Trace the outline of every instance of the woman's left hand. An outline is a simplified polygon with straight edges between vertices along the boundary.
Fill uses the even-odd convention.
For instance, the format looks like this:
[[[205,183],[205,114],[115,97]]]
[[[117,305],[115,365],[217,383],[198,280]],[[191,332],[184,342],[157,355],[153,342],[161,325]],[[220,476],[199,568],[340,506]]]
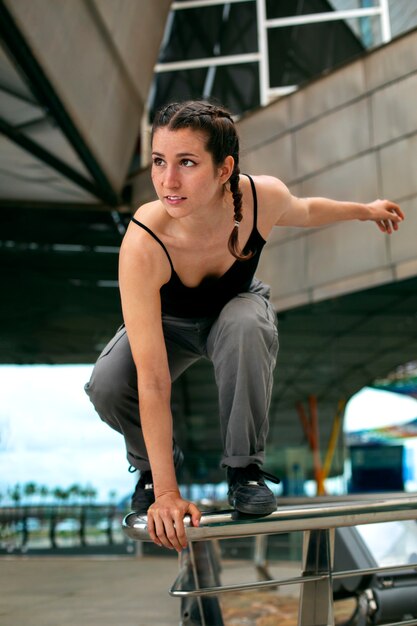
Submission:
[[[399,223],[404,220],[405,216],[400,207],[396,204],[388,200],[381,200],[379,199],[372,202],[367,205],[371,210],[370,216],[367,219],[374,221],[382,232],[390,234],[394,231],[397,231],[399,227]]]

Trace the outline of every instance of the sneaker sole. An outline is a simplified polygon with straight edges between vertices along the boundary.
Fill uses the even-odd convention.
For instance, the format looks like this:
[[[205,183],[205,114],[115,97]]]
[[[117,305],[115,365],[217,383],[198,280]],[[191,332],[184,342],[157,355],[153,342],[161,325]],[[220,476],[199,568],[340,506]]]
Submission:
[[[240,503],[235,499],[229,500],[229,504],[238,512],[252,515],[256,515],[261,516],[268,515],[272,513],[277,510],[277,503],[271,503],[273,502],[262,504]]]

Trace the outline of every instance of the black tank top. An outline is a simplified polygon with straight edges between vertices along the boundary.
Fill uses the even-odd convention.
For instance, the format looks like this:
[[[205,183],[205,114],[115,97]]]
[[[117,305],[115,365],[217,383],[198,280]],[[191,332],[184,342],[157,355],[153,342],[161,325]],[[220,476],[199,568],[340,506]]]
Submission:
[[[230,268],[220,277],[206,276],[197,287],[188,287],[183,284],[175,271],[171,258],[163,242],[145,225],[132,217],[132,221],[146,231],[161,245],[167,256],[172,269],[170,280],[160,288],[162,309],[163,313],[177,317],[184,318],[216,317],[227,302],[238,294],[248,290],[255,273],[263,247],[266,243],[257,230],[257,196],[253,179],[249,176],[253,197],[254,208],[253,229],[243,250],[244,254],[251,251],[255,254],[248,260],[244,261],[236,260]]]

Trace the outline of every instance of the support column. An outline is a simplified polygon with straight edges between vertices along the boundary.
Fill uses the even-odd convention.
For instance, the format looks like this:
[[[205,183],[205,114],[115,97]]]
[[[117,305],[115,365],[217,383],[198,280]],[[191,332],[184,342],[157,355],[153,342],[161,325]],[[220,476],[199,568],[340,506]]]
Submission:
[[[318,530],[305,531],[303,535],[303,576],[326,575],[323,579],[302,584],[300,595],[298,626],[334,626],[332,577],[332,570],[334,550],[334,529]]]

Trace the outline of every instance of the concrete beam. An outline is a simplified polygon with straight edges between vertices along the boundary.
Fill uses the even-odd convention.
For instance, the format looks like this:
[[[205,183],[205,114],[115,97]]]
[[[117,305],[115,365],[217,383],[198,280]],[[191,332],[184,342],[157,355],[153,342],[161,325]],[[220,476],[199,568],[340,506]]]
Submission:
[[[152,2],[144,0],[6,0],[4,1],[31,49],[34,56],[43,69],[65,109],[70,116],[83,139],[116,191],[122,188],[139,135],[141,119],[171,2],[167,0]]]

